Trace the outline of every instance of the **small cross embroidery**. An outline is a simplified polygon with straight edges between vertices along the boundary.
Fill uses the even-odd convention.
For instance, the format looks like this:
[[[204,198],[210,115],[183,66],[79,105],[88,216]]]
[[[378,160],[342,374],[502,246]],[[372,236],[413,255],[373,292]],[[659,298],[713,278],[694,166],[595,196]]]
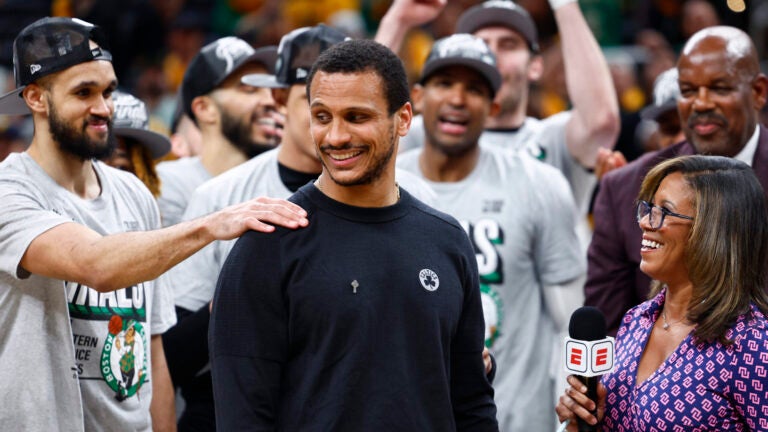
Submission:
[[[353,289],[353,294],[356,294],[359,284],[357,280],[353,280],[351,283],[351,285]]]

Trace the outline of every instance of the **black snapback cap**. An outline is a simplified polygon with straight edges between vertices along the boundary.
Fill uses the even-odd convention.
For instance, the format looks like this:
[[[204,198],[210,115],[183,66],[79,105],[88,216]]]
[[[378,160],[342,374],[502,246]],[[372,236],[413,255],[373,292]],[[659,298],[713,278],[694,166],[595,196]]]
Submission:
[[[277,52],[277,60],[274,75],[266,74],[253,74],[245,75],[242,79],[243,83],[257,87],[284,88],[292,85],[305,83],[312,66],[321,53],[330,47],[349,38],[343,32],[323,24],[310,27],[305,27],[294,30],[282,37]]]
[[[512,1],[506,0],[490,0],[467,9],[459,18],[457,22],[455,32],[458,33],[473,33],[481,28],[493,26],[500,26],[509,28],[520,33],[527,42],[531,51],[537,53],[539,52],[538,37],[538,33],[534,22],[527,10]]]
[[[271,74],[274,70],[277,54],[277,48],[273,46],[268,46],[257,49],[238,37],[228,36],[219,39],[205,46],[201,50],[192,60],[186,70],[181,86],[181,101],[184,111],[190,118],[194,118],[191,107],[193,99],[199,96],[207,94],[213,90],[241,66],[248,63],[261,63]]]
[[[15,115],[30,114],[29,110],[20,94],[25,86],[43,77],[81,63],[96,60],[112,61],[112,56],[109,52],[105,35],[97,26],[77,18],[55,17],[46,17],[36,21],[24,28],[14,40],[13,49],[13,63],[16,89],[0,97],[0,114]],[[91,48],[90,41],[94,41],[97,46]]]
[[[470,34],[461,33],[449,36],[438,40],[434,43],[425,63],[419,80],[422,84],[439,69],[450,66],[459,65],[468,67],[478,72],[488,83],[491,90],[491,96],[494,97],[501,84],[501,76],[497,68],[496,58],[486,43],[481,39]]]

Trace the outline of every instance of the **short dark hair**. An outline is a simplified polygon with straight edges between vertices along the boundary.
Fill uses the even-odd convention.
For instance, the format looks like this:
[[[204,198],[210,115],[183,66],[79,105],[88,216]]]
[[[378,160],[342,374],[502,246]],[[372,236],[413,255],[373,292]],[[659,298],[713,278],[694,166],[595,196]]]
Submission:
[[[696,155],[679,157],[662,162],[651,170],[644,179],[638,199],[651,201],[664,178],[673,173],[681,173],[685,181],[694,193],[693,202],[696,214],[685,251],[685,259],[690,281],[694,288],[687,316],[690,321],[697,324],[694,334],[700,341],[730,343],[724,336],[739,315],[749,312],[751,301],[764,313],[768,313],[768,295],[765,290],[768,273],[768,230],[764,227],[768,216],[765,193],[752,168],[740,161],[728,157]],[[658,282],[653,285],[652,295],[658,293],[662,287]]]
[[[309,98],[312,81],[318,71],[329,73],[361,73],[371,71],[380,77],[387,100],[389,116],[393,114],[406,103],[410,101],[410,93],[407,77],[402,61],[389,49],[383,45],[371,40],[360,39],[345,41],[337,44],[323,52],[315,62],[307,78],[307,94]]]

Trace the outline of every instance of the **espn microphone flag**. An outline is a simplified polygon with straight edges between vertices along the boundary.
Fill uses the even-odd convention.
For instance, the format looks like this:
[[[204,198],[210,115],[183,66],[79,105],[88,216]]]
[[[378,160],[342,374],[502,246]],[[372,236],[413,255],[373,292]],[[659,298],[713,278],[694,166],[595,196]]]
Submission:
[[[565,338],[565,370],[570,373],[586,377],[592,377],[604,374],[612,370],[614,361],[614,337],[607,336],[603,339],[595,341],[587,341],[579,340],[569,337]]]
[[[599,309],[587,305],[578,309],[572,314],[569,325],[569,336],[565,341],[565,370],[578,378],[587,388],[586,396],[597,404],[597,390],[599,378],[594,378],[612,371],[614,360],[614,339],[606,335],[606,326],[605,317]],[[579,432],[588,432],[597,431],[597,426],[588,424],[580,418],[577,420]],[[596,411],[592,411],[592,415],[596,415]]]
[[[573,312],[569,325],[569,336],[565,340],[564,348],[565,358],[565,371],[583,377],[592,377],[604,374],[612,370],[614,361],[614,338],[606,335],[606,328],[604,315],[599,309],[585,305]]]

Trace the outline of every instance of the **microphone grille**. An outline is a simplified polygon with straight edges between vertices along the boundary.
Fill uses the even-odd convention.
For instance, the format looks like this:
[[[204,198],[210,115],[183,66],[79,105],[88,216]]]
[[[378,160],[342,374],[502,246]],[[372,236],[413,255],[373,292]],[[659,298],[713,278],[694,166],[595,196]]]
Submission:
[[[569,325],[569,336],[574,339],[578,340],[589,341],[599,340],[606,337],[606,322],[603,313],[597,308],[590,306],[583,306],[572,313]]]

